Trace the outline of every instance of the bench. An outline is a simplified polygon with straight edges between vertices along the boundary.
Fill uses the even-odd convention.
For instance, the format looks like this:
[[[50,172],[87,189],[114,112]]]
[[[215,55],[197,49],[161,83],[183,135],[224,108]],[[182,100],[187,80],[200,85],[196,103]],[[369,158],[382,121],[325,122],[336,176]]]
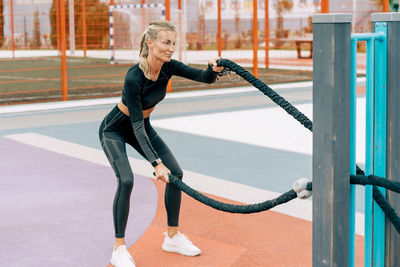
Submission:
[[[291,38],[275,39],[275,41],[278,41],[282,43],[294,43],[296,48],[297,54],[297,58],[301,59],[302,58],[312,58],[313,52],[313,40],[309,38],[303,38],[299,37],[301,38]],[[309,50],[310,52],[308,56],[302,56],[301,53],[301,45],[305,43],[305,44],[309,44]]]
[[[300,58],[312,58],[313,52],[313,40],[307,39],[296,39],[294,40],[296,47],[297,52],[297,56],[300,60]],[[302,56],[301,53],[301,44],[304,43],[309,44],[310,50],[309,56]]]

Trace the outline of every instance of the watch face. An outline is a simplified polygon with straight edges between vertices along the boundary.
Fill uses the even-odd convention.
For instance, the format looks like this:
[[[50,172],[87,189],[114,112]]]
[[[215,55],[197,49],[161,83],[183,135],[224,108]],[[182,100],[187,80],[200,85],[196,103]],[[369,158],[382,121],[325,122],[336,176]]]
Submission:
[[[161,164],[161,160],[159,159],[154,160],[152,163],[151,163],[153,167],[157,166],[160,162]]]

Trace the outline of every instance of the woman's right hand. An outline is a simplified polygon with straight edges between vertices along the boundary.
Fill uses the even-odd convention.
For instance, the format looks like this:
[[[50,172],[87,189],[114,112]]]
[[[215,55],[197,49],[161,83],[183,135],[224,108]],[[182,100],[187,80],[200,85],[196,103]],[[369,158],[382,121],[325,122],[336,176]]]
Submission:
[[[209,65],[211,66],[213,71],[215,72],[219,72],[223,70],[223,66],[218,66],[216,61],[219,59],[222,59],[219,57],[214,59],[213,59],[208,62]]]
[[[160,180],[166,183],[168,183],[170,182],[168,176],[171,172],[170,171],[161,161],[157,166],[154,167],[155,171],[155,175],[158,181],[159,180]]]

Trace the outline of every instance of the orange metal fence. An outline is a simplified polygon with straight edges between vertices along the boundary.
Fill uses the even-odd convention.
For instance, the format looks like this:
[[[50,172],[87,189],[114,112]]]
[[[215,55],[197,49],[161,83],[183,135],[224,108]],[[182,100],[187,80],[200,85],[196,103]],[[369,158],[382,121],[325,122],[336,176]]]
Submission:
[[[110,5],[163,3],[163,15],[178,25],[181,40],[178,45],[184,46],[179,53],[184,53],[184,61],[190,63],[205,64],[212,57],[220,56],[229,58],[242,65],[252,67],[253,73],[257,76],[259,67],[275,68],[312,69],[312,14],[322,12],[353,12],[353,32],[369,31],[370,23],[368,19],[371,12],[389,11],[389,0],[352,1],[346,0],[249,0],[160,0],[136,0],[132,1],[118,0],[111,2],[96,0],[0,0],[0,105],[53,100],[62,100],[115,95],[120,95],[126,70],[138,59],[138,41],[134,31],[142,32],[148,22],[149,10],[136,13],[121,6],[118,12],[113,12],[113,24],[110,28]],[[110,62],[111,54],[110,47],[112,33],[114,37],[114,53],[121,56],[115,65]]]

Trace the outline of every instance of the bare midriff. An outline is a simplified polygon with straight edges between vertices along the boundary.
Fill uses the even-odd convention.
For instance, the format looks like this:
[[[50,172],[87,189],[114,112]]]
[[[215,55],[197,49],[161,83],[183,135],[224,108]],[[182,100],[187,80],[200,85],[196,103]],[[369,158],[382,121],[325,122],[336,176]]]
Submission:
[[[129,116],[129,111],[127,107],[122,102],[121,100],[118,104],[118,107],[121,111],[123,113],[128,116]],[[145,118],[149,117],[151,113],[155,108],[156,107],[153,107],[146,110],[143,110],[143,117]]]

